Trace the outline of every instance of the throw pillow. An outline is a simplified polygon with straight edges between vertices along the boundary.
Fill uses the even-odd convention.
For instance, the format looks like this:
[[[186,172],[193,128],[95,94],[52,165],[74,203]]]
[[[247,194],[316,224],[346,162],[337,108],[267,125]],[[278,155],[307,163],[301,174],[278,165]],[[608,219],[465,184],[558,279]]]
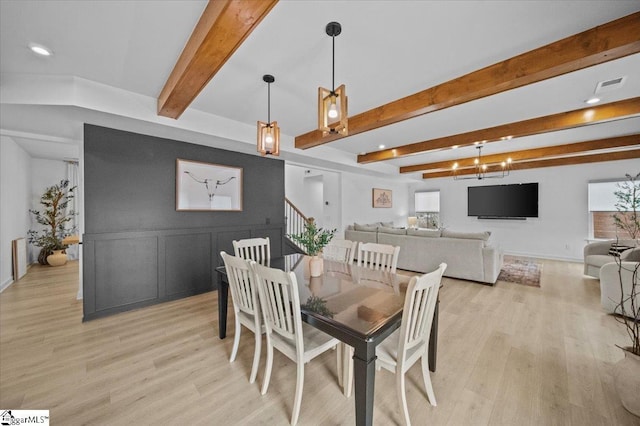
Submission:
[[[354,224],[354,228],[356,231],[375,232],[376,232],[378,228],[377,226],[365,225],[364,225],[356,223]]]
[[[614,243],[610,248],[608,253],[613,256],[616,257],[620,257],[620,254],[625,251],[633,248],[633,247],[625,245],[621,245],[617,244]]]
[[[407,230],[403,228],[380,227],[379,227],[378,232],[390,234],[402,235],[406,235],[407,234]]]
[[[391,228],[395,225],[394,224],[391,220],[390,222],[379,222],[380,226],[384,227]]]
[[[408,229],[407,231],[407,235],[417,236],[424,237],[428,237],[437,238],[441,236],[441,230],[437,229]]]
[[[473,239],[487,241],[491,235],[491,231],[479,232],[460,232],[452,231],[444,229],[441,236],[444,237],[450,238]]]

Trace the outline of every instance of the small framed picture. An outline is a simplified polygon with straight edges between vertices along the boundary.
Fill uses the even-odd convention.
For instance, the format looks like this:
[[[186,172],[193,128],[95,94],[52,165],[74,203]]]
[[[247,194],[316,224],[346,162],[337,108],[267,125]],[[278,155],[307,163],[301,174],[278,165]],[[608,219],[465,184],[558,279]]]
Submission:
[[[242,211],[242,168],[209,163],[176,159],[176,211]]]
[[[387,189],[372,188],[372,204],[374,208],[392,208],[392,191]]]

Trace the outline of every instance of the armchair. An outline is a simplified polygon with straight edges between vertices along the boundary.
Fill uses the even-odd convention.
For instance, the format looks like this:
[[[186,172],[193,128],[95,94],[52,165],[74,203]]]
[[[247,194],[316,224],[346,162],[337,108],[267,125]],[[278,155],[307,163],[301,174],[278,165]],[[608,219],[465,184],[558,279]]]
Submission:
[[[636,283],[636,289],[639,279],[638,266],[640,262],[636,261],[622,261],[620,265],[616,262],[606,263],[600,270],[601,305],[606,312],[611,313],[621,313],[616,308],[621,300],[621,291],[628,297],[624,306],[627,313],[632,312],[631,308],[632,302],[630,296],[634,279]],[[640,305],[640,295],[636,293],[634,296],[635,299],[634,306]],[[636,248],[637,253],[640,253],[640,249]]]
[[[596,278],[600,278],[600,268],[607,263],[615,262],[615,257],[609,252],[617,240],[609,240],[607,241],[599,241],[592,243],[586,245],[584,249],[584,274]],[[640,245],[637,240],[618,240],[617,245],[625,245],[633,248],[625,251],[620,254],[621,261],[640,261]]]

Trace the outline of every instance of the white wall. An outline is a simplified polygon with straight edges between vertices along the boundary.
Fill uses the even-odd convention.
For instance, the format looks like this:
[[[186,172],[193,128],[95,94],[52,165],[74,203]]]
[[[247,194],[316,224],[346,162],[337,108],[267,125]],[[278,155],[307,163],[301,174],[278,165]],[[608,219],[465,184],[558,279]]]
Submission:
[[[538,257],[582,261],[584,247],[589,234],[588,193],[588,182],[594,180],[624,178],[625,173],[635,174],[640,171],[640,162],[636,160],[619,161],[518,171],[514,169],[508,177],[498,180],[460,180],[456,181],[451,178],[434,179],[410,185],[410,208],[413,213],[413,193],[417,190],[439,189],[441,197],[441,219],[445,228],[465,231],[489,230],[493,233],[489,242],[499,245],[506,253]],[[482,220],[467,216],[467,186],[474,186],[500,184],[539,182],[539,217],[525,220]]]
[[[334,228],[338,230],[336,238],[344,238],[344,228],[355,222],[364,223],[383,221],[393,221],[396,226],[406,226],[407,213],[409,205],[408,194],[408,184],[404,182],[395,182],[389,179],[361,175],[345,172],[336,172],[286,164],[285,169],[285,194],[304,214],[316,217],[324,228]],[[380,188],[392,190],[392,208],[372,208],[372,188]],[[323,188],[323,193],[321,198],[313,188],[313,184],[308,182],[318,182],[318,176],[322,178]],[[317,205],[318,198],[322,201],[323,205]]]
[[[66,163],[61,160],[55,160],[34,158],[31,160],[32,168],[31,172],[30,205],[33,210],[41,210],[40,198],[45,191],[47,187],[57,184],[62,180],[66,178]],[[30,246],[29,252],[30,262],[36,262],[40,247]],[[30,225],[31,229],[38,230],[45,228],[36,222],[34,216],[31,214]]]
[[[26,238],[30,225],[30,215],[28,211],[31,206],[31,157],[9,137],[0,136],[0,292],[13,282],[11,241],[18,238]]]
[[[393,221],[395,226],[402,227],[407,226],[407,220],[409,208],[408,183],[388,179],[343,172],[342,177],[342,208],[343,226],[338,230],[343,232],[348,225],[355,223],[369,223],[381,221]],[[372,192],[373,188],[392,190],[392,208],[372,208]],[[413,191],[410,196],[413,197]],[[413,204],[413,198],[410,203]]]

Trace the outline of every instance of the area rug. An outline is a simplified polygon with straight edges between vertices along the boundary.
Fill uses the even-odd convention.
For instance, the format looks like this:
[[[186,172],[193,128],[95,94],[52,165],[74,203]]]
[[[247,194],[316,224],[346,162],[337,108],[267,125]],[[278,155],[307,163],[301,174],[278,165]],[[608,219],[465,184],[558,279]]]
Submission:
[[[535,287],[540,287],[540,279],[542,268],[542,264],[536,261],[527,259],[508,256],[505,256],[503,266],[497,280]]]

